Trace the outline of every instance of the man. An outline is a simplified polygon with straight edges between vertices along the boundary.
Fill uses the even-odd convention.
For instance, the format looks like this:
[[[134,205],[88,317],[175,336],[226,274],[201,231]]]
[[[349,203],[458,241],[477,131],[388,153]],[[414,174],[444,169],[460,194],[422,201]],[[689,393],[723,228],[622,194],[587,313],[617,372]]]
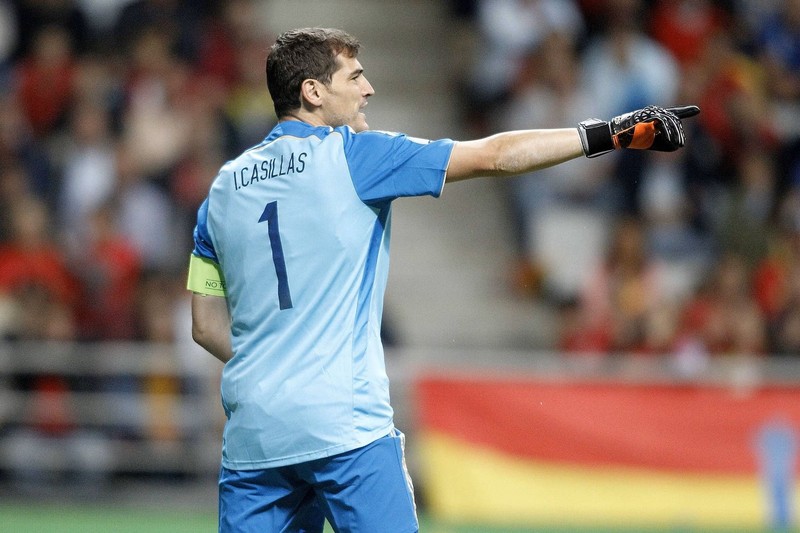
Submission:
[[[357,58],[360,42],[340,30],[313,28],[286,32],[272,45],[266,66],[268,88],[280,121],[263,142],[222,167],[198,213],[188,286],[192,292],[193,338],[224,363],[221,388],[226,417],[219,489],[220,531],[321,531],[326,517],[336,531],[410,532],[418,529],[411,482],[405,467],[402,434],[394,428],[380,336],[383,297],[388,272],[391,201],[402,196],[439,195],[445,183],[486,175],[512,175],[623,147],[672,151],[683,145],[681,122],[673,112],[651,107],[609,123],[596,120],[583,123],[579,128],[510,132],[468,142],[426,141],[368,129],[363,109],[374,92]]]

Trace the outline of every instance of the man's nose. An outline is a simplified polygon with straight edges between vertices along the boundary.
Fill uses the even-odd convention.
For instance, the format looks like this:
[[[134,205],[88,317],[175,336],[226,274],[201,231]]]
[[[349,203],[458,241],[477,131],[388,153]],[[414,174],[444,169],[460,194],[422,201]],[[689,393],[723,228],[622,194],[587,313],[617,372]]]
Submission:
[[[369,81],[365,78],[364,79],[364,86],[362,91],[365,96],[371,96],[375,94],[375,92],[373,87]]]

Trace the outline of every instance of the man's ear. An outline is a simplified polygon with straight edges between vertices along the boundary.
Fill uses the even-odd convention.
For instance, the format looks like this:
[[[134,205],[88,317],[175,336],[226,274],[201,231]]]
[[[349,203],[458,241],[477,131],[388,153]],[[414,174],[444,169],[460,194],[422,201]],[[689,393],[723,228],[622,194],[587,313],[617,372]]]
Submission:
[[[321,82],[314,79],[305,79],[301,85],[301,98],[312,107],[319,107],[322,101],[323,89]]]

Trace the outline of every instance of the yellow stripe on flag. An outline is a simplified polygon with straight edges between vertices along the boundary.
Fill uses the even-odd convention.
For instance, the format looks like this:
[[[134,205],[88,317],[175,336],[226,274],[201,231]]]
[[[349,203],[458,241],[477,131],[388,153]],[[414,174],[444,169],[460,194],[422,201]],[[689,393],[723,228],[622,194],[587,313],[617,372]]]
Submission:
[[[756,476],[689,474],[612,466],[582,466],[544,462],[517,457],[474,445],[428,430],[420,437],[422,472],[432,513],[443,520],[542,525],[609,526],[631,526],[758,527],[768,523],[767,500]],[[796,497],[794,504],[797,509],[800,499]]]

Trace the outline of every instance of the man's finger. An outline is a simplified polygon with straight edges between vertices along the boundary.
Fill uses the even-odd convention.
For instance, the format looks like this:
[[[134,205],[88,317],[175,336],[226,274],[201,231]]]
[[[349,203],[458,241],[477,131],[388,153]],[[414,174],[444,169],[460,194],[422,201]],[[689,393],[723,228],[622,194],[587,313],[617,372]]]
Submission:
[[[666,110],[671,112],[675,114],[678,118],[683,119],[691,117],[699,114],[700,110],[699,106],[693,105],[688,105],[686,106],[682,106],[666,108]]]

